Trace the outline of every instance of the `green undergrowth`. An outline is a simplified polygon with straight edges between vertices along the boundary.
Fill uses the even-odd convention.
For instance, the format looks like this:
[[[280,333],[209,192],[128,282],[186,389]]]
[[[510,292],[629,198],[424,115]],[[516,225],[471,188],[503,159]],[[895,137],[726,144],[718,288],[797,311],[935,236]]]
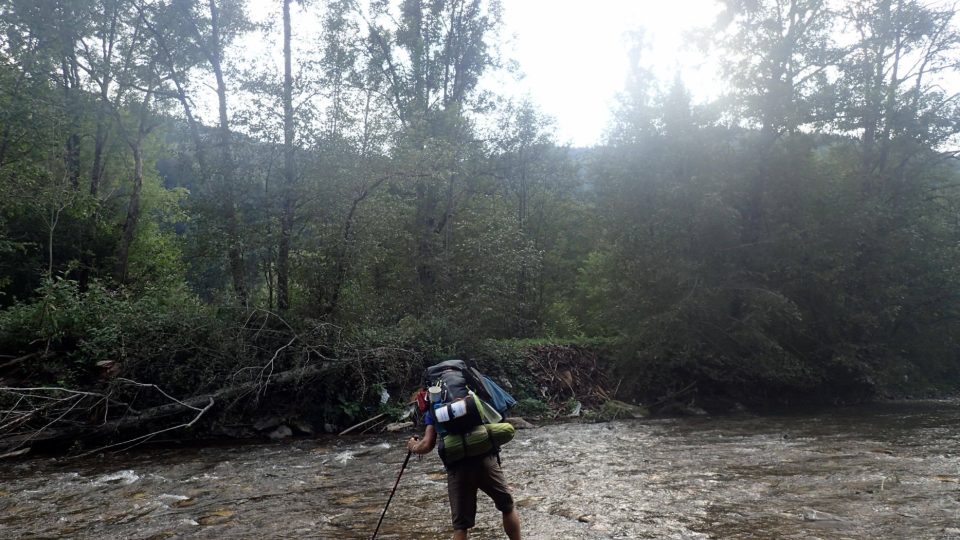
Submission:
[[[391,420],[401,417],[427,366],[451,358],[465,359],[496,380],[519,401],[511,415],[545,419],[565,418],[576,409],[578,398],[557,389],[543,392],[552,381],[543,380],[533,367],[552,354],[589,355],[605,373],[606,391],[615,401],[592,403],[582,408],[581,420],[598,421],[637,416],[633,403],[654,403],[679,391],[683,401],[716,413],[741,404],[757,409],[770,405],[860,401],[882,397],[927,397],[956,393],[951,371],[944,369],[942,378],[922,363],[869,362],[838,357],[820,363],[772,358],[712,358],[669,354],[631,340],[604,337],[481,339],[441,317],[404,318],[392,326],[345,328],[304,318],[287,322],[266,311],[243,312],[207,306],[184,288],[146,289],[133,292],[92,281],[85,287],[69,279],[46,280],[31,301],[17,303],[0,312],[0,350],[7,358],[26,358],[2,373],[8,386],[53,386],[98,392],[110,387],[117,399],[127,400],[140,409],[169,403],[168,395],[183,399],[232,386],[255,383],[262,377],[308,366],[330,365],[326,371],[283,387],[261,385],[243,399],[230,403],[192,431],[198,435],[212,432],[218,424],[245,425],[266,414],[308,420],[318,429],[338,430],[382,413]],[[159,387],[167,394],[116,383],[122,378]]]

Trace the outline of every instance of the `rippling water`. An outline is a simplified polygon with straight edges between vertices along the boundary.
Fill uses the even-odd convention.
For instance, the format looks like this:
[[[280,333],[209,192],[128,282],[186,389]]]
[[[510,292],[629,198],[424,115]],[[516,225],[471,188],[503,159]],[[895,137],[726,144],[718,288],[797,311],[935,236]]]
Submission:
[[[626,421],[603,424],[564,424],[523,431],[503,450],[503,463],[518,503],[526,539],[660,538],[895,538],[960,540],[960,401],[895,403],[790,416],[754,416]],[[288,443],[148,451],[83,460],[34,460],[0,466],[0,538],[370,538],[405,455],[404,435],[362,438],[296,440]],[[410,462],[379,534],[383,539],[444,538],[450,534],[444,472],[435,454]],[[502,538],[498,513],[481,494],[481,508],[472,538]]]

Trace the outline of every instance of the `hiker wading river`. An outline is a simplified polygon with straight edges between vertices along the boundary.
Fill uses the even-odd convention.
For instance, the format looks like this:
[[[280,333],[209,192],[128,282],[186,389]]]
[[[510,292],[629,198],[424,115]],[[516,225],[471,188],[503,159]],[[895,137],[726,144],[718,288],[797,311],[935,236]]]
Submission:
[[[468,538],[468,530],[474,527],[476,514],[478,489],[489,495],[503,516],[503,528],[510,540],[520,540],[520,519],[496,455],[467,458],[447,467],[447,487],[452,517],[455,540],[464,540]],[[408,442],[408,449],[417,454],[431,453],[436,444],[436,428],[432,425],[427,425],[422,441],[412,437]]]
[[[482,491],[493,500],[498,511],[502,513],[503,528],[510,540],[520,540],[520,519],[500,464],[500,446],[513,438],[513,426],[499,422],[514,400],[492,381],[460,360],[450,360],[427,368],[424,373],[425,388],[418,392],[416,401],[426,428],[422,439],[412,438],[407,443],[408,451],[421,455],[431,452],[439,444],[438,453],[446,469],[447,488],[455,540],[467,540],[469,530],[475,526],[478,491]]]

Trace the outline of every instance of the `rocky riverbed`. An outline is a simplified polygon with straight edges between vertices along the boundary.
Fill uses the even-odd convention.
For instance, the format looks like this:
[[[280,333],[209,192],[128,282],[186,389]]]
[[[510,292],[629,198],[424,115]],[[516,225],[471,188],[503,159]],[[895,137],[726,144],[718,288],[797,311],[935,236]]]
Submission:
[[[503,451],[503,464],[513,488],[526,533],[529,539],[659,538],[869,538],[960,539],[960,401],[925,401],[895,403],[784,415],[628,420],[596,424],[569,423],[522,431]],[[370,538],[405,454],[403,443],[409,433],[378,436],[296,439],[267,444],[150,450],[76,460],[37,458],[0,467],[0,538]],[[381,529],[380,539],[445,538],[449,531],[444,472],[435,454],[411,461]],[[473,538],[500,538],[499,519],[490,502],[484,499]]]

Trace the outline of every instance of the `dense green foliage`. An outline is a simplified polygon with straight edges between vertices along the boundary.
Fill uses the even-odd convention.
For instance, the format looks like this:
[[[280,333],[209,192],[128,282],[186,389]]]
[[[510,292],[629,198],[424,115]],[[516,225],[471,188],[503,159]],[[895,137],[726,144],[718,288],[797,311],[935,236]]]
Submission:
[[[695,105],[680,80],[665,85],[644,71],[642,42],[631,57],[635,67],[604,145],[576,150],[555,143],[549,121],[529,103],[512,103],[481,88],[480,80],[507,65],[498,53],[500,5],[493,0],[295,2],[293,72],[287,79],[269,62],[243,62],[243,40],[277,41],[280,32],[249,23],[242,0],[0,0],[0,362],[31,355],[8,374],[14,380],[89,386],[98,382],[97,362],[119,362],[124,376],[186,395],[209,391],[253,365],[283,370],[341,354],[374,360],[474,355],[511,369],[516,343],[498,352],[487,338],[610,339],[627,391],[651,399],[697,382],[700,397],[770,402],[822,398],[860,399],[883,392],[948,391],[960,382],[960,220],[960,171],[954,158],[960,124],[957,96],[945,90],[960,58],[960,36],[952,14],[913,0],[856,0],[839,12],[823,0],[728,1],[716,28],[704,32],[705,46],[721,51],[729,93],[715,103]],[[378,363],[362,392],[375,400],[377,383],[395,384],[411,374],[406,363],[393,370]],[[298,20],[320,19],[321,36],[297,33]]]

